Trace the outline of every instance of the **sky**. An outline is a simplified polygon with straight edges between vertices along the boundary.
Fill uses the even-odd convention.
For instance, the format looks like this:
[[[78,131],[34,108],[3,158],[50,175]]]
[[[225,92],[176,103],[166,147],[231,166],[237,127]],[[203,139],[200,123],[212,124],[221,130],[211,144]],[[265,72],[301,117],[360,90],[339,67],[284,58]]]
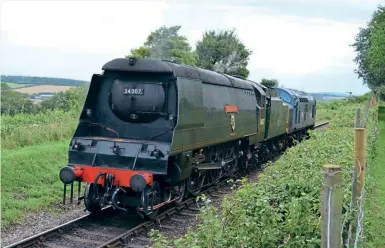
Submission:
[[[310,92],[352,92],[360,95],[368,91],[354,72],[356,66],[353,61],[355,54],[352,44],[360,27],[364,27],[379,4],[385,4],[385,0],[272,0],[268,1],[256,0],[213,0],[209,1],[197,0],[122,1],[1,1],[0,10],[0,73],[7,75],[62,77],[89,81],[94,73],[101,73],[102,66],[109,61],[129,54],[130,50],[143,44],[149,33],[163,25],[182,25],[180,34],[186,36],[193,48],[205,31],[235,28],[238,36],[248,49],[252,50],[248,67],[250,71],[249,79],[259,82],[263,78],[276,78],[283,86]]]

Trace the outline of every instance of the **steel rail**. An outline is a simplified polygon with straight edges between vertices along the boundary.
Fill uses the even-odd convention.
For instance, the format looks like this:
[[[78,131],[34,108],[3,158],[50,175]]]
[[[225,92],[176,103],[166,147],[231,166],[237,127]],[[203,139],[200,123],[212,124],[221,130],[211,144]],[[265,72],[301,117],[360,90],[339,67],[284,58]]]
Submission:
[[[330,122],[324,122],[317,124],[313,127],[313,131],[314,130],[318,129],[322,127],[329,126],[330,124]]]
[[[195,202],[195,198],[190,198],[183,202],[182,202],[180,206],[176,206],[167,210],[156,217],[156,219],[147,221],[138,225],[138,226],[134,227],[114,238],[97,247],[98,248],[103,248],[120,247],[118,246],[125,243],[125,242],[124,238],[132,234],[136,234],[141,232],[142,231],[147,231],[153,226],[160,222],[162,220],[170,217],[178,212],[183,209],[189,208],[190,204]],[[210,188],[205,191],[201,192],[204,193],[208,191],[213,188]]]
[[[43,240],[57,234],[63,229],[72,225],[80,222],[92,217],[91,213],[87,213],[87,214],[72,220],[64,223],[60,225],[42,232],[29,237],[4,247],[5,248],[15,248],[13,247],[21,248],[28,247],[36,244],[40,244],[45,241]],[[103,213],[111,209],[111,207],[107,207],[102,209]]]

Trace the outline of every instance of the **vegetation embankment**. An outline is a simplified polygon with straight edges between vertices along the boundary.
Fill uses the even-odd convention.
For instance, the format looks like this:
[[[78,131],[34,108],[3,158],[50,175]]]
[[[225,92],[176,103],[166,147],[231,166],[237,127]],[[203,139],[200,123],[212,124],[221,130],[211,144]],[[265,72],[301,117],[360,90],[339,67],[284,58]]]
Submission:
[[[367,247],[385,247],[385,175],[385,102],[383,105],[379,107],[379,136],[376,142],[375,146],[377,150],[373,163],[367,166],[367,197],[365,209],[366,217],[365,226],[364,228],[367,239],[366,243]]]
[[[12,149],[20,147],[35,145],[45,143],[51,141],[61,141],[70,139],[74,132],[78,121],[79,113],[76,111],[70,111],[66,112],[61,110],[57,110],[53,111],[46,111],[46,112],[34,115],[30,114],[21,114],[13,116],[2,116],[1,137],[2,149]]]
[[[29,212],[48,208],[50,204],[59,202],[62,194],[61,193],[63,186],[58,177],[58,173],[61,167],[65,166],[67,162],[68,146],[68,141],[63,141],[59,142],[53,142],[15,149],[2,149],[1,197],[2,201],[1,212],[1,220],[3,228],[16,221],[21,220],[24,215]]]
[[[19,147],[38,144],[51,141],[58,141],[70,138],[75,129],[88,88],[88,86],[83,86],[70,89],[64,92],[56,93],[52,98],[45,100],[38,104],[34,104],[25,95],[10,89],[6,84],[2,84],[1,92],[2,96],[1,101],[1,137],[2,149],[6,149]]]
[[[312,138],[286,151],[284,155],[272,166],[267,167],[257,183],[247,182],[234,194],[225,198],[220,210],[211,205],[204,207],[200,215],[202,222],[184,237],[173,240],[166,240],[160,235],[156,237],[154,247],[279,247],[319,247],[321,242],[320,219],[320,202],[323,176],[322,169],[323,164],[337,164],[342,166],[343,176],[343,209],[344,214],[348,208],[351,197],[351,185],[353,165],[354,120],[355,108],[363,107],[364,103],[353,103],[349,101],[339,101],[322,105],[325,111],[332,110],[337,113],[331,117],[331,125],[327,130],[320,132],[312,132]],[[374,128],[377,124],[377,115],[375,109],[370,109],[367,125],[367,158],[368,164],[372,164],[373,152],[372,148],[375,140]]]
[[[54,203],[59,202],[62,194],[62,184],[57,176],[60,168],[66,165],[68,158],[68,143],[75,129],[87,89],[86,85],[55,94],[51,99],[45,100],[37,106],[33,104],[19,93],[2,86],[1,144],[2,160],[2,171],[1,175],[2,187],[1,195],[2,203],[1,215],[2,227],[6,227],[11,223],[21,220],[25,214],[43,209],[48,209]]]

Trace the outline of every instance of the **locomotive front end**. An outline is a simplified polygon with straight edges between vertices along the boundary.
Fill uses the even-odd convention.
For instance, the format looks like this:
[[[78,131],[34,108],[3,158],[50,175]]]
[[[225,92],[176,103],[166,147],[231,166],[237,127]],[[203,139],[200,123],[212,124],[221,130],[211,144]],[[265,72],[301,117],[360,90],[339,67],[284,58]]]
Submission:
[[[176,103],[176,88],[171,68],[161,61],[147,60],[117,59],[109,62],[103,67],[104,75],[94,75],[91,82],[77,128],[69,145],[68,166],[61,169],[59,176],[64,185],[71,185],[71,200],[73,196],[73,182],[79,182],[78,192],[82,181],[87,184],[83,195],[80,199],[84,198],[86,209],[91,212],[98,212],[104,207],[110,205],[117,209],[125,211],[131,208],[135,208],[149,215],[163,203],[176,199],[175,192],[161,190],[168,167],[168,160],[171,148],[173,133],[176,123],[177,108]]]

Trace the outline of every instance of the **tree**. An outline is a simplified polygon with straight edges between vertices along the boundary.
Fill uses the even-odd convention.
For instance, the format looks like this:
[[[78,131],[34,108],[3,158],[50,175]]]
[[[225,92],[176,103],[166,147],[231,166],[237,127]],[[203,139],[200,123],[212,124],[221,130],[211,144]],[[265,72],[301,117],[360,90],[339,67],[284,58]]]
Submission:
[[[143,46],[131,50],[131,54],[125,57],[147,58],[160,59],[171,60],[175,60],[181,63],[189,65],[195,65],[196,63],[197,55],[193,52],[191,47],[188,42],[186,37],[178,34],[181,26],[173,26],[169,27],[163,26],[158,29],[152,32],[151,32]]]
[[[371,42],[368,50],[369,64],[368,63],[369,70],[377,80],[380,85],[385,85],[385,7],[379,7],[379,9],[374,13],[373,18],[373,27],[371,33]]]
[[[279,83],[278,80],[274,79],[262,79],[261,82],[261,84],[267,87],[278,87]]]
[[[59,109],[65,111],[70,111],[71,109],[75,109],[78,111],[80,111],[83,105],[88,91],[89,85],[81,85],[83,86],[74,87],[67,90],[67,91],[55,93],[51,98],[44,100],[40,103],[41,109],[42,110],[52,110]]]
[[[140,47],[135,49],[131,49],[131,54],[126,56],[126,57],[141,58],[146,58],[150,57],[151,53],[151,52],[150,48],[142,46]]]
[[[22,113],[36,113],[37,111],[37,106],[33,104],[33,102],[28,98],[26,94],[23,94],[13,90],[5,83],[1,83],[1,114],[14,115]]]
[[[383,85],[385,85],[385,18],[385,7],[379,6],[377,10],[373,14],[371,19],[365,28],[361,28],[358,34],[355,38],[355,42],[352,46],[354,47],[357,54],[354,60],[359,67],[354,71],[358,74],[358,77],[363,79],[364,84],[367,84],[369,88],[374,89]]]
[[[213,70],[232,75],[240,76],[247,78],[249,74],[249,70],[247,68],[249,57],[252,53],[252,51],[248,50],[235,34],[235,29],[217,32],[215,31],[208,31],[203,34],[202,40],[197,42],[196,49],[198,57],[197,65],[202,68]]]

